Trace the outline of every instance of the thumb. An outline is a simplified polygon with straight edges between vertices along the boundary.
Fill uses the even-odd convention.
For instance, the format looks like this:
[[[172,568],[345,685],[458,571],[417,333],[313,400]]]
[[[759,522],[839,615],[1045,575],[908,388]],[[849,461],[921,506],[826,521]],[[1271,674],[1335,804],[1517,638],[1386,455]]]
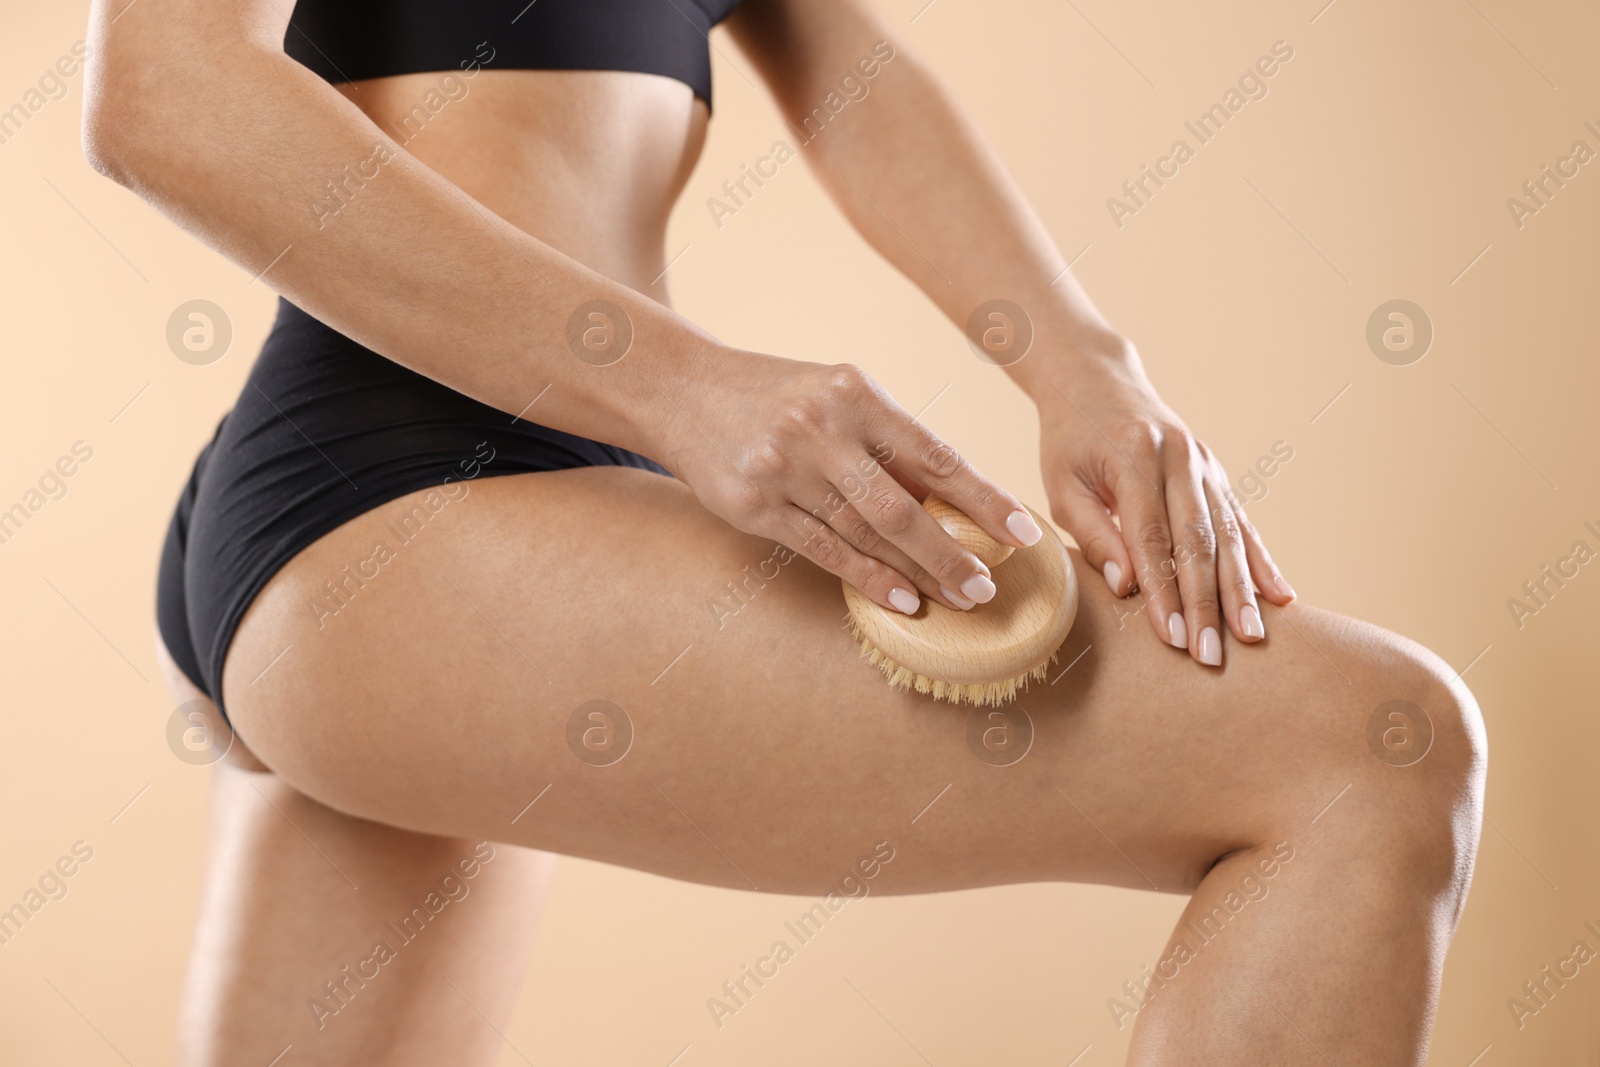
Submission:
[[[1132,578],[1132,569],[1121,532],[1117,527],[1105,502],[1089,488],[1077,483],[1062,492],[1052,508],[1052,519],[1074,538],[1090,564],[1101,572],[1113,594],[1120,598],[1130,594],[1136,584]]]

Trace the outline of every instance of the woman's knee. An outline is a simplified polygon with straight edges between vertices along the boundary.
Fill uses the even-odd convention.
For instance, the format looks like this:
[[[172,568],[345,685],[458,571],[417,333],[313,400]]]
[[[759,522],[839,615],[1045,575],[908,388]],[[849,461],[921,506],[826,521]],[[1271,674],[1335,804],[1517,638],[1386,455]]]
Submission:
[[[1270,646],[1235,651],[1240,686],[1206,728],[1222,723],[1224,734],[1204,742],[1228,762],[1247,755],[1238,777],[1245,784],[1222,789],[1224,810],[1246,813],[1245,837],[1237,846],[1274,842],[1284,835],[1347,834],[1350,847],[1368,852],[1393,846],[1431,870],[1458,862],[1476,847],[1486,756],[1483,723],[1470,691],[1441,659],[1415,642],[1372,625],[1317,609],[1294,607],[1280,614]]]
[[[1439,656],[1413,640],[1379,630],[1374,653],[1366,658],[1363,669],[1367,676],[1365,689],[1383,698],[1366,711],[1364,737],[1368,751],[1384,767],[1407,773],[1419,788],[1439,793],[1442,798],[1480,801],[1487,760],[1487,740],[1480,709],[1462,678]]]
[[[1369,626],[1352,633],[1353,660],[1344,669],[1350,674],[1345,729],[1359,736],[1351,787],[1370,794],[1351,806],[1370,841],[1398,850],[1392,869],[1397,875],[1462,898],[1480,834],[1487,755],[1485,728],[1476,700],[1457,672],[1430,650],[1409,639]]]

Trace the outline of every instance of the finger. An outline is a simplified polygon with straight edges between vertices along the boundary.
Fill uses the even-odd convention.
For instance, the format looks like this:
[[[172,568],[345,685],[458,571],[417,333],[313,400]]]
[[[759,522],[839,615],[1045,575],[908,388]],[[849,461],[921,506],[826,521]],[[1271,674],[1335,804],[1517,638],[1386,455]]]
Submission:
[[[1297,594],[1282,575],[1265,546],[1259,533],[1249,519],[1241,502],[1235,498],[1231,501],[1234,514],[1239,524],[1249,565],[1249,571],[1257,587],[1269,601],[1280,607],[1286,605],[1295,599]]]
[[[1108,478],[1121,528],[1120,533],[1131,562],[1136,586],[1143,594],[1147,616],[1160,639],[1177,648],[1188,648],[1187,626],[1182,614],[1172,536],[1163,489],[1164,476],[1159,465],[1153,461],[1154,448],[1152,444],[1152,461],[1135,466],[1135,456],[1126,463],[1111,466]],[[1155,472],[1155,480],[1145,473],[1147,469]]]
[[[1265,635],[1264,626],[1249,574],[1249,567],[1241,525],[1226,493],[1216,486],[1222,474],[1214,469],[1205,485],[1216,542],[1217,576],[1223,616],[1235,637],[1244,642],[1260,641]]]
[[[1132,591],[1134,574],[1123,538],[1105,501],[1090,487],[1074,477],[1068,476],[1068,485],[1057,493],[1057,509],[1051,517],[1075,539],[1091,566],[1100,571],[1114,595],[1122,598]]]
[[[907,490],[881,467],[864,477],[856,477],[860,466],[851,460],[834,467],[847,472],[829,491],[841,494],[884,541],[900,549],[940,587],[951,590],[968,601],[983,603],[993,598],[996,590],[989,568],[945,530]]]
[[[1216,559],[1216,539],[1194,449],[1187,442],[1174,441],[1167,454],[1170,466],[1167,488],[1168,510],[1174,537],[1179,587],[1192,657],[1204,665],[1216,667],[1222,664],[1221,626]]]
[[[923,595],[955,610],[971,610],[977,602],[941,585],[939,580],[895,545],[891,543],[848,501],[841,501],[831,514],[823,513],[824,509],[813,509],[812,516],[827,522],[849,544],[865,555],[878,559],[909,579]]]
[[[1015,547],[1028,547],[1038,542],[1043,534],[1033,517],[1017,498],[983,476],[957,451],[924,427],[908,419],[905,429],[895,438],[890,440],[891,456],[881,462],[891,463],[913,484],[927,488],[961,510],[999,542]]]
[[[908,615],[915,614],[920,607],[921,599],[914,590],[914,583],[883,562],[863,554],[847,543],[835,529],[800,508],[790,505],[784,509],[775,538],[822,568],[846,581],[879,605]]]
[[[929,488],[918,481],[906,471],[891,461],[885,461],[881,463],[882,469],[886,472],[907,490],[919,502],[926,499],[930,492]],[[885,456],[889,452],[885,448]]]

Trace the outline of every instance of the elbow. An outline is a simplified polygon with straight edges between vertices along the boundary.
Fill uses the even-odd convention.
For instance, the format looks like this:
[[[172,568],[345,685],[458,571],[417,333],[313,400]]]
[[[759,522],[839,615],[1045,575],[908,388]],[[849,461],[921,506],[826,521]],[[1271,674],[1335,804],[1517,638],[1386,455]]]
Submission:
[[[108,33],[101,32],[86,51],[83,89],[84,95],[81,144],[86,160],[95,171],[125,185],[126,169],[121,160],[124,149],[119,139],[126,124],[119,119],[117,102],[125,97],[121,90],[117,49],[107,48]]]
[[[173,123],[187,102],[176,74],[141,38],[96,41],[91,64],[86,64],[81,142],[85,159],[99,173],[129,188],[161,163],[162,149],[173,140]]]
[[[146,165],[150,145],[158,139],[152,135],[149,115],[142,115],[132,101],[139,98],[124,80],[104,71],[100,71],[86,80],[81,142],[85,158],[95,171],[127,187],[135,180],[139,169]]]
[[[194,19],[160,18],[142,7],[118,26],[121,14],[100,25],[107,12],[96,3],[96,21],[92,22],[84,67],[84,104],[81,143],[85,158],[97,172],[139,192],[142,185],[157,184],[191,160],[206,141],[239,124],[239,111],[248,110],[257,86],[258,57],[274,55],[281,61],[283,28],[268,32],[253,24],[236,26],[235,13],[209,12]],[[236,5],[198,5],[222,9]],[[124,13],[134,5],[119,6]]]
[[[97,172],[145,197],[177,177],[188,177],[205,154],[231,142],[237,131],[252,122],[262,87],[268,85],[250,65],[255,56],[236,52],[217,58],[214,68],[228,71],[226,78],[179,67],[142,41],[96,52],[103,59],[85,81],[81,144],[86,160]],[[193,49],[170,47],[164,54],[186,54]]]
[[[120,125],[100,100],[91,98],[86,99],[81,135],[81,144],[86,160],[95,171],[123,185],[127,185],[132,178],[126,162],[127,150],[122,141]]]

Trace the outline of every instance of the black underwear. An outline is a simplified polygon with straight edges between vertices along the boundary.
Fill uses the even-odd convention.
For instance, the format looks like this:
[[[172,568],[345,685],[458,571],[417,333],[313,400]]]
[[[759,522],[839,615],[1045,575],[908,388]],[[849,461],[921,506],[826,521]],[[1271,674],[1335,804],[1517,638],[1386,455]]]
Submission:
[[[222,666],[240,619],[267,581],[296,554],[343,523],[401,496],[434,486],[443,501],[455,499],[473,478],[596,466],[628,466],[667,474],[659,464],[636,453],[531,423],[476,401],[365,348],[280,298],[278,315],[238,401],[200,455],[169,526],[160,564],[157,594],[158,627],[164,643],[185,676],[221,706]],[[419,527],[429,519],[425,512],[413,520]]]
[[[422,71],[475,73],[479,69],[616,70],[657,74],[683,81],[710,107],[711,85],[709,30],[732,12],[737,0],[383,0],[299,0],[285,37],[285,52],[333,84]]]

